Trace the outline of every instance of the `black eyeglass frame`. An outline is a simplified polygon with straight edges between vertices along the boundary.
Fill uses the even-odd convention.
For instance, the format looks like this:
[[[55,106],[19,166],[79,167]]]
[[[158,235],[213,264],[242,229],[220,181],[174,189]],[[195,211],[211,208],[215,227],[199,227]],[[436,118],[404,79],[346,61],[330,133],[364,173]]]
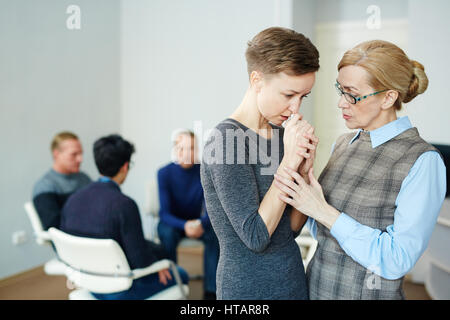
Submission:
[[[356,97],[349,93],[342,90],[339,83],[337,82],[335,83],[335,87],[337,91],[339,96],[345,95],[344,96],[345,100],[351,104],[355,104],[360,101],[374,95],[387,91],[388,89],[383,90],[379,91],[369,94],[358,97]]]

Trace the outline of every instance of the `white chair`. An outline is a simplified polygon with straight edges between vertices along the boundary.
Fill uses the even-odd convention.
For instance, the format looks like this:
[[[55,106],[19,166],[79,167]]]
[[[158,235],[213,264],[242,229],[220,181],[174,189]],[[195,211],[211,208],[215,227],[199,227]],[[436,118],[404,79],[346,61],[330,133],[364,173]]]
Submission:
[[[149,239],[157,243],[161,243],[158,235],[157,228],[160,219],[159,216],[159,211],[160,207],[159,203],[158,184],[157,178],[155,177],[148,182],[145,189],[146,194],[145,209],[146,215],[143,220],[145,221],[144,229],[146,229]],[[178,247],[203,247],[203,242],[199,240],[195,239],[187,238],[183,238],[179,243]],[[203,279],[203,274],[191,274],[190,277],[191,280],[198,280]]]
[[[51,246],[51,241],[50,236],[47,231],[44,230],[39,216],[32,202],[25,202],[24,207],[28,217],[31,223],[37,244],[44,246]],[[44,264],[44,272],[49,275],[65,275],[66,266],[57,258],[54,258]]]
[[[49,233],[58,253],[59,259],[66,264],[66,274],[68,281],[78,288],[69,294],[69,299],[74,300],[93,300],[97,299],[89,292],[102,293],[111,293],[123,291],[130,288],[134,280],[170,267],[177,284],[170,287],[148,298],[152,300],[171,300],[186,299],[189,292],[189,287],[183,284],[175,264],[169,260],[161,260],[145,268],[131,270],[125,255],[118,243],[114,240],[110,239],[97,239],[70,235],[55,228],[50,228]]]
[[[146,185],[145,195],[146,195],[144,212],[145,211],[146,215],[143,218],[145,222],[143,227],[146,231],[146,235],[148,239],[157,243],[160,243],[160,240],[158,236],[157,228],[159,221],[159,200],[157,180],[155,176],[155,178],[150,180]]]

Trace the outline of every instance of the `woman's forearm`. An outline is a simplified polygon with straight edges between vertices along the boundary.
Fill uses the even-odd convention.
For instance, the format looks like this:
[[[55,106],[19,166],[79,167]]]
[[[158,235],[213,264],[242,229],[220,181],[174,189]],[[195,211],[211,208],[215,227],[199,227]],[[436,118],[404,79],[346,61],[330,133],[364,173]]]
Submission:
[[[286,207],[286,203],[279,199],[279,194],[282,193],[272,182],[272,184],[263,199],[261,203],[258,211],[267,228],[270,237],[272,235],[276,228]],[[283,167],[287,166],[297,171],[297,169],[303,159],[298,157],[292,159],[285,157],[281,162],[276,174],[282,175],[288,177],[283,169]],[[292,221],[291,224],[292,227]]]
[[[291,216],[290,214],[291,224],[291,230],[295,232],[298,232],[303,227],[306,222],[308,218],[309,217],[305,215],[296,209],[297,208],[292,207]]]

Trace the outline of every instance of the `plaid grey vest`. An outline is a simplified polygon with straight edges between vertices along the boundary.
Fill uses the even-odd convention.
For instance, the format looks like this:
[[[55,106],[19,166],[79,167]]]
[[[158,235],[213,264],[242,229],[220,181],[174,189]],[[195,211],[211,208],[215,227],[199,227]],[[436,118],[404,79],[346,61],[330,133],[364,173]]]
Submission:
[[[388,141],[372,149],[369,132],[361,131],[357,139],[349,144],[355,133],[346,134],[338,138],[333,154],[319,178],[326,200],[339,211],[345,213],[364,225],[384,231],[394,222],[395,202],[403,181],[419,156],[425,152],[436,149],[421,138],[416,128],[410,128]],[[403,278],[396,280],[387,280],[375,274],[355,261],[343,251],[337,241],[326,227],[317,222],[317,234],[318,246],[314,256],[309,265],[307,271],[310,299],[404,299],[402,287]]]

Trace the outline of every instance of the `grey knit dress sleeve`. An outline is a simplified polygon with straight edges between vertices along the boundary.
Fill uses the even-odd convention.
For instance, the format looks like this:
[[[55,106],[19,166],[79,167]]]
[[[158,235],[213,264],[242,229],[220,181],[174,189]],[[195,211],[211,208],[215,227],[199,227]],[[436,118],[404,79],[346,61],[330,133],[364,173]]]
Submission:
[[[271,148],[271,143],[282,144],[282,137],[277,141],[262,141],[237,122],[223,121],[216,127],[215,135],[211,135],[204,148],[201,170],[201,176],[208,213],[214,230],[218,238],[220,247],[220,255],[216,279],[218,299],[307,299],[306,280],[299,248],[294,239],[290,224],[290,207],[285,210],[276,229],[271,237],[258,211],[261,202],[273,181],[273,174],[263,174],[270,164],[262,158],[267,157],[266,150],[278,165],[283,152],[282,148]],[[249,133],[244,144],[230,143],[229,134],[240,130]],[[261,141],[268,144],[267,148],[259,148]],[[252,157],[253,150],[257,150],[258,156]],[[252,148],[252,144],[256,144],[257,148]]]
[[[251,250],[258,252],[264,251],[270,240],[266,226],[258,212],[259,204],[259,199],[257,182],[253,170],[249,165],[241,164],[212,164],[206,168],[211,179],[221,205],[226,214],[228,219],[234,230],[244,244]]]

